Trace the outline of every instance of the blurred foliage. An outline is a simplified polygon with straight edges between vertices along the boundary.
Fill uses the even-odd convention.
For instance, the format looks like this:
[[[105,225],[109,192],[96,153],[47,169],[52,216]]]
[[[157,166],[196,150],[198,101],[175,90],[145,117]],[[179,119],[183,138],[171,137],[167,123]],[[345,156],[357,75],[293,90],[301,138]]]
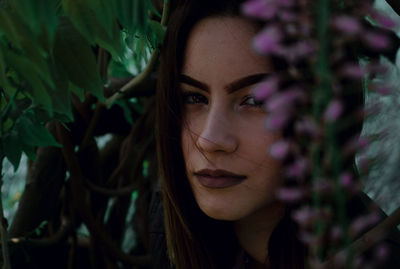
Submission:
[[[5,189],[11,196],[4,198],[5,217],[9,219],[9,232],[14,241],[9,243],[12,268],[107,268],[119,268],[129,265],[145,268],[149,267],[147,228],[147,212],[156,177],[154,146],[154,119],[152,109],[155,80],[151,72],[141,78],[138,92],[120,96],[110,104],[106,102],[144,70],[152,54],[159,48],[164,36],[167,1],[148,0],[0,0],[0,151],[1,177],[6,172]],[[22,172],[10,176],[11,163],[15,174],[22,160]]]
[[[76,95],[82,101],[86,94],[91,94],[104,102],[102,86],[107,82],[105,77],[101,77],[96,53],[102,48],[112,55],[112,66],[107,72],[115,76],[125,76],[132,73],[125,68],[132,62],[139,72],[149,55],[162,41],[164,28],[160,24],[160,12],[155,8],[150,0],[119,0],[115,1],[97,0],[87,0],[83,1],[71,0],[56,1],[52,0],[17,0],[13,1],[3,1],[0,10],[0,52],[1,138],[1,152],[17,168],[19,164],[21,153],[25,152],[33,161],[35,146],[58,145],[44,129],[44,124],[53,118],[65,123],[74,121],[71,104],[71,95]]]

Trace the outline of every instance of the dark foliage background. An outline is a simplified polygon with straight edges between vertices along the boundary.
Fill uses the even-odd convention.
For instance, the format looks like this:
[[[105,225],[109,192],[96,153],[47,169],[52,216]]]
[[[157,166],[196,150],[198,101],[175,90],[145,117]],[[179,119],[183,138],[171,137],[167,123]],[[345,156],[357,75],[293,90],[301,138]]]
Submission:
[[[1,208],[3,247],[4,256],[11,258],[3,261],[5,266],[16,268],[148,268],[150,264],[148,234],[148,207],[155,184],[157,172],[154,139],[154,105],[155,79],[154,70],[157,64],[158,48],[163,38],[169,6],[168,1],[134,0],[81,0],[0,0],[0,153],[1,169],[6,166],[5,157],[17,171],[24,153],[29,158],[24,191],[13,197],[5,197],[5,201],[18,201],[18,207],[12,222],[8,223]]]

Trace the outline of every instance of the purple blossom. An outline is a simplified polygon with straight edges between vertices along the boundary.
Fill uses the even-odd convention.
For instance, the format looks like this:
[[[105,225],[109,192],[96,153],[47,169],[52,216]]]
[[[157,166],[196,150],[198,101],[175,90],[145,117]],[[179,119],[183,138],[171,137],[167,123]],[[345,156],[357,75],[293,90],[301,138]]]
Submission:
[[[351,187],[351,186],[353,183],[353,176],[349,173],[345,173],[340,176],[339,182],[342,187],[347,188]]]
[[[333,227],[332,228],[330,234],[332,240],[335,241],[339,241],[341,238],[343,233],[342,232],[342,228],[341,230],[340,226],[336,225]]]
[[[274,93],[276,92],[278,88],[279,80],[277,76],[272,76],[267,79],[254,88],[253,93],[254,91],[254,97],[259,100],[264,100],[268,98]]]
[[[269,150],[269,152],[270,156],[276,159],[281,160],[285,158],[288,154],[290,149],[290,145],[288,141],[282,140],[279,141],[272,144]]]
[[[375,251],[374,256],[378,261],[383,261],[388,257],[390,250],[387,244],[383,243],[377,247]]]
[[[363,36],[366,43],[372,48],[378,50],[383,50],[388,48],[391,44],[390,40],[389,39],[386,35],[380,33],[374,32],[368,32]]]
[[[268,130],[274,131],[278,131],[282,129],[287,123],[289,119],[289,117],[288,113],[283,112],[279,112],[277,113],[272,113],[271,115],[267,116],[266,121],[265,123]]]
[[[293,22],[297,20],[298,19],[298,15],[296,13],[286,10],[282,10],[279,12],[279,16],[282,21],[289,22]]]
[[[295,124],[295,130],[298,134],[307,135],[308,135],[314,138],[317,138],[321,136],[321,131],[320,129],[313,119],[309,118],[305,118],[298,120]]]
[[[247,0],[242,6],[242,12],[247,15],[255,18],[262,19],[270,19],[274,17],[277,14],[278,10],[278,6],[275,2],[277,1],[271,0]]]
[[[337,99],[335,99],[331,101],[331,102],[328,106],[324,114],[324,120],[327,122],[333,122],[337,120],[341,115],[343,111],[343,105],[341,101]]]
[[[279,92],[277,93],[267,100],[266,106],[266,110],[270,112],[274,112],[286,110],[291,109],[296,101],[300,99],[304,99],[306,98],[306,94],[299,88],[293,88],[283,92]]]
[[[304,178],[310,167],[308,159],[304,157],[300,157],[295,160],[295,162],[286,169],[286,175],[289,177],[300,179]]]
[[[253,46],[256,52],[260,53],[261,54],[279,54],[281,50],[281,45],[280,43],[282,39],[282,33],[278,26],[274,25],[270,25],[272,26],[269,26],[263,30],[258,34],[256,36],[253,40]]]
[[[300,209],[297,210],[292,213],[292,217],[299,225],[304,227],[307,226],[311,225],[314,220],[316,216],[315,210],[313,209],[309,206],[305,206]]]
[[[279,189],[278,189],[276,194],[277,198],[283,201],[291,203],[300,201],[304,196],[304,192],[302,189],[298,188],[281,188]]]
[[[340,15],[334,18],[332,23],[335,28],[339,31],[347,35],[356,35],[360,33],[362,29],[362,27],[360,23],[357,18],[347,15]]]
[[[355,63],[348,63],[341,68],[341,73],[346,77],[358,80],[362,78],[363,77],[365,73],[364,71],[359,64]]]

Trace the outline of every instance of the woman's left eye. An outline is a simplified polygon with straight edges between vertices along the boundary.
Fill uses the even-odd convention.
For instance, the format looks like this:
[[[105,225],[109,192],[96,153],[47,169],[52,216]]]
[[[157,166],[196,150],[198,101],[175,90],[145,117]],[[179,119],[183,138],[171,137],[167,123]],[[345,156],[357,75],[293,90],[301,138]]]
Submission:
[[[246,105],[255,107],[259,107],[263,106],[264,102],[260,100],[256,100],[253,96],[249,95],[250,96],[246,96],[241,104],[242,105]]]

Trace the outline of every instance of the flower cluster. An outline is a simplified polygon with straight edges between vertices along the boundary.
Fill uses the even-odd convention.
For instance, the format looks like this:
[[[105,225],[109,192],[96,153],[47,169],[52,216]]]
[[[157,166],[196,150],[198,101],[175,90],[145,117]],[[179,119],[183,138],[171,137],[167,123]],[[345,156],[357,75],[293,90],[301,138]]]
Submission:
[[[383,53],[392,57],[394,45],[392,28],[396,26],[393,21],[373,9],[371,1],[253,0],[248,0],[243,6],[243,13],[250,17],[265,22],[265,26],[256,36],[253,41],[253,49],[263,57],[270,57],[276,66],[276,71],[254,89],[254,94],[257,99],[264,101],[264,107],[268,114],[265,123],[269,130],[282,132],[282,139],[269,148],[270,155],[284,162],[286,184],[277,193],[277,197],[287,202],[292,210],[293,220],[299,224],[301,240],[310,247],[310,257],[309,264],[320,268],[321,262],[334,256],[334,263],[339,265],[348,259],[334,254],[345,247],[379,220],[376,213],[354,214],[349,207],[353,198],[361,192],[360,174],[354,168],[354,158],[356,153],[369,145],[372,138],[360,137],[363,118],[370,113],[363,108],[363,89],[385,94],[390,93],[390,88],[383,84],[372,83],[372,78],[386,70],[380,63],[379,58]],[[381,261],[387,252],[386,246],[381,246],[376,249],[375,264]],[[372,160],[365,159],[360,166],[360,172],[367,172]],[[361,269],[366,263],[360,258],[353,258],[353,265]]]

